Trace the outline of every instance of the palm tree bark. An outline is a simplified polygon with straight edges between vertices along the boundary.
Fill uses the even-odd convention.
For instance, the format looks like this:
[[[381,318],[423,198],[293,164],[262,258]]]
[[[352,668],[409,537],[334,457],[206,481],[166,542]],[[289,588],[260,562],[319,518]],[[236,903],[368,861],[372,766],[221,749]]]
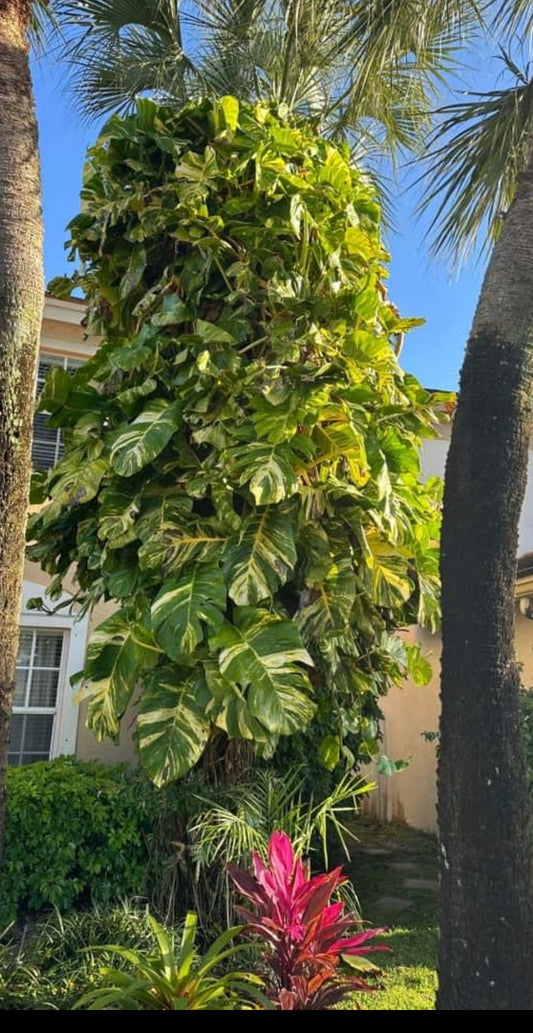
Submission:
[[[504,222],[486,274],[467,348],[446,470],[441,568],[442,574],[443,639],[441,696],[442,710],[438,781],[439,801],[441,908],[438,1008],[442,1010],[529,1010],[533,1008],[531,853],[525,768],[518,713],[520,679],[515,657],[515,593],[518,526],[527,478],[533,390],[533,156]]]
[[[29,5],[25,0],[0,0],[0,862],[2,850],[5,801],[5,779],[18,634],[20,600],[23,572],[25,532],[30,472],[34,387],[44,295],[42,260],[42,214],[37,127],[30,72],[28,43]]]

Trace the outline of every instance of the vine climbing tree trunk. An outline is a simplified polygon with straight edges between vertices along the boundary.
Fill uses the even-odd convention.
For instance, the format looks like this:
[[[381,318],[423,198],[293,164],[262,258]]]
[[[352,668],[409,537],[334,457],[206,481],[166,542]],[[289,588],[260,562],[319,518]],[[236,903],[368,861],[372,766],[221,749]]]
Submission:
[[[27,35],[30,7],[28,0],[0,0],[0,863],[2,854],[5,801],[5,779],[17,645],[30,469],[34,388],[44,293],[42,263],[42,228],[40,174],[37,129],[29,62]]]
[[[441,691],[442,707],[439,771],[439,803],[441,906],[438,1008],[444,1010],[530,1010],[533,1006],[531,875],[531,842],[528,825],[528,802],[518,713],[520,681],[515,655],[515,592],[518,527],[527,476],[533,384],[533,158],[507,215],[486,274],[467,348],[446,471],[442,549],[443,658]]]

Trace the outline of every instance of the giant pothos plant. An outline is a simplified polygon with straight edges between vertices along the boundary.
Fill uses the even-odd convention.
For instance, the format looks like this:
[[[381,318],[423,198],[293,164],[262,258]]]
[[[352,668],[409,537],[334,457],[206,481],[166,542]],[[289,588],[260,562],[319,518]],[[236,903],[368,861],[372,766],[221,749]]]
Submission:
[[[87,332],[103,337],[96,355],[72,377],[58,367],[48,379],[40,406],[64,432],[65,454],[49,473],[36,479],[34,501],[49,501],[32,517],[30,555],[52,575],[52,597],[73,564],[82,606],[114,599],[118,610],[94,631],[83,676],[90,726],[98,738],[117,736],[121,718],[135,696],[140,754],[147,771],[158,784],[177,778],[197,762],[214,730],[253,741],[261,755],[271,756],[279,739],[318,721],[320,759],[331,769],[341,760],[347,735],[364,756],[377,751],[379,697],[408,673],[423,682],[429,671],[417,648],[406,646],[396,630],[413,622],[434,625],[438,611],[438,485],[421,483],[418,456],[421,438],[434,435],[436,399],[400,368],[394,350],[400,335],[419,321],[401,319],[384,290],[386,254],[380,239],[380,212],[371,185],[349,162],[349,154],[263,105],[243,106],[230,96],[176,112],[142,99],[134,116],[111,119],[90,154],[84,171],[83,210],[70,225],[72,252],[80,257],[83,272],[54,284],[60,294],[82,286],[88,302]]]

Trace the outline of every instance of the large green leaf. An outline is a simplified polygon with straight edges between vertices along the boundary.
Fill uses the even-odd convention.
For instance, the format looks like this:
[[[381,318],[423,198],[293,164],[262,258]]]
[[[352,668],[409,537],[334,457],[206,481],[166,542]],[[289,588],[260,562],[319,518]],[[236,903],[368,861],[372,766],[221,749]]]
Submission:
[[[277,503],[293,495],[298,489],[298,479],[295,469],[296,457],[287,444],[269,445],[257,441],[231,450],[230,457],[232,467],[238,475],[240,484],[247,484],[257,504],[261,506]]]
[[[97,738],[117,737],[120,720],[128,705],[143,670],[149,669],[157,663],[160,653],[150,631],[125,611],[118,611],[97,627],[90,638],[84,675],[87,682],[78,696],[89,700],[88,724]]]
[[[158,787],[182,777],[199,759],[208,740],[210,724],[204,713],[204,703],[199,691],[200,683],[196,672],[192,675],[172,667],[161,667],[154,672],[144,691],[140,702],[138,722],[140,755],[143,766]]]
[[[99,510],[98,533],[99,537],[107,542],[109,549],[117,549],[122,547],[135,539],[138,534],[135,525],[139,510],[139,499],[137,491],[132,492],[111,488],[101,492],[101,505]]]
[[[240,738],[253,741],[268,746],[274,746],[276,740],[256,718],[251,714],[245,694],[236,683],[229,680],[221,674],[218,664],[212,660],[203,664],[207,689],[213,698],[207,707],[206,712],[216,726],[226,732],[229,738]]]
[[[365,580],[369,587],[373,598],[378,605],[388,607],[402,605],[413,595],[414,585],[408,574],[408,563],[403,556],[395,554],[390,546],[372,542],[372,557],[366,569]]]
[[[351,561],[345,558],[332,563],[327,576],[321,581],[312,585],[308,593],[302,595],[302,606],[297,616],[297,623],[306,642],[332,632],[337,635],[349,632],[349,622],[356,595],[356,580]]]
[[[272,595],[281,583],[285,582],[289,572],[295,566],[297,557],[294,536],[294,519],[290,512],[280,507],[268,506],[256,516],[248,519],[244,525],[239,540],[228,551],[225,563],[225,572],[229,582],[229,595],[237,605],[254,605]]]
[[[65,471],[59,479],[54,484],[51,490],[51,496],[56,502],[69,507],[80,505],[88,502],[96,496],[104,477],[108,470],[108,461],[102,457],[86,463],[81,462],[78,458],[72,455],[62,461],[61,470]]]
[[[124,430],[119,430],[114,438],[111,449],[111,463],[114,469],[120,476],[129,477],[137,473],[147,465],[161,453],[180,424],[180,407],[177,402],[169,403],[162,399],[155,399],[148,404],[134,421]]]
[[[205,629],[216,632],[222,624],[224,607],[226,603],[226,587],[220,568],[213,566],[208,567],[196,564],[187,574],[178,579],[168,579],[163,585],[152,606],[151,612],[153,629],[157,640],[170,658],[183,661],[184,655],[191,654],[204,637]]]
[[[225,624],[212,644],[220,648],[219,663],[220,671],[227,679],[236,683],[243,691],[247,690],[247,698],[250,712],[272,734],[290,734],[306,726],[313,716],[315,707],[309,696],[312,690],[308,675],[300,665],[313,666],[313,661],[303,646],[296,625],[265,611],[243,606],[234,612],[234,625]]]
[[[318,448],[318,453],[314,460],[315,465],[325,462],[334,465],[339,459],[343,459],[347,465],[352,479],[356,485],[361,486],[368,482],[370,474],[365,447],[364,438],[361,432],[352,425],[345,415],[340,414],[329,422],[318,425],[314,430],[313,438]]]
[[[221,533],[219,525],[214,521],[204,520],[200,522],[192,516],[192,499],[181,496],[173,496],[159,501],[153,499],[137,524],[137,533],[143,544],[139,550],[139,563],[142,570],[170,571],[179,569],[192,560],[214,558],[220,555],[228,536]]]

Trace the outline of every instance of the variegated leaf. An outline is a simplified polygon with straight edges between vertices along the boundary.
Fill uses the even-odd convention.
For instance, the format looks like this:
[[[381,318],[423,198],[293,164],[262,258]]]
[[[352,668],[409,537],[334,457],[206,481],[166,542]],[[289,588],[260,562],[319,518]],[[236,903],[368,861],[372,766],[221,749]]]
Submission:
[[[229,585],[229,595],[237,605],[254,605],[270,596],[282,584],[286,581],[289,571],[295,566],[297,557],[294,536],[294,519],[290,512],[278,506],[268,506],[256,516],[248,519],[244,525],[239,540],[228,551],[225,562],[225,571]]]
[[[138,724],[140,756],[144,768],[158,787],[182,777],[200,758],[209,737],[210,723],[205,715],[204,704],[199,689],[200,685],[197,672],[191,675],[173,667],[161,667],[154,672],[142,695],[139,709]]]
[[[78,694],[78,699],[89,699],[88,723],[96,738],[117,737],[120,720],[128,705],[143,670],[151,669],[158,661],[161,654],[148,628],[143,624],[136,622],[133,616],[122,610],[114,614],[96,628],[91,637],[84,674],[84,686]]]
[[[228,454],[230,458],[231,467],[238,476],[239,484],[247,484],[256,504],[260,506],[274,504],[292,496],[298,489],[298,479],[295,468],[296,464],[296,457],[287,444],[270,445],[259,442],[251,443],[231,449]]]
[[[313,716],[315,707],[309,696],[312,690],[308,675],[300,665],[313,666],[312,659],[302,645],[296,625],[265,611],[248,607],[235,609],[233,625],[225,624],[212,644],[220,649],[219,666],[222,674],[246,691],[250,712],[272,734],[289,734],[306,726]]]
[[[117,431],[112,443],[110,457],[113,468],[120,476],[129,477],[137,473],[156,458],[163,450],[180,424],[180,407],[178,402],[169,403],[162,399],[156,399],[149,403],[131,424]]]
[[[227,536],[221,533],[218,522],[205,520],[200,522],[192,517],[192,499],[172,496],[159,502],[155,499],[137,523],[137,533],[142,542],[138,555],[141,570],[177,571],[186,564],[194,560],[213,558],[220,556],[226,542]]]
[[[301,600],[302,605],[297,615],[296,620],[304,641],[308,642],[329,633],[340,635],[349,632],[350,615],[354,604],[356,592],[356,580],[351,561],[347,558],[332,561],[328,574],[322,580],[311,585],[308,591],[302,593]]]
[[[191,654],[203,639],[206,629],[215,632],[221,627],[226,599],[226,587],[220,568],[213,566],[208,567],[197,564],[185,575],[180,578],[167,580],[163,585],[152,606],[151,615],[155,638],[170,658],[183,662],[184,655]]]

